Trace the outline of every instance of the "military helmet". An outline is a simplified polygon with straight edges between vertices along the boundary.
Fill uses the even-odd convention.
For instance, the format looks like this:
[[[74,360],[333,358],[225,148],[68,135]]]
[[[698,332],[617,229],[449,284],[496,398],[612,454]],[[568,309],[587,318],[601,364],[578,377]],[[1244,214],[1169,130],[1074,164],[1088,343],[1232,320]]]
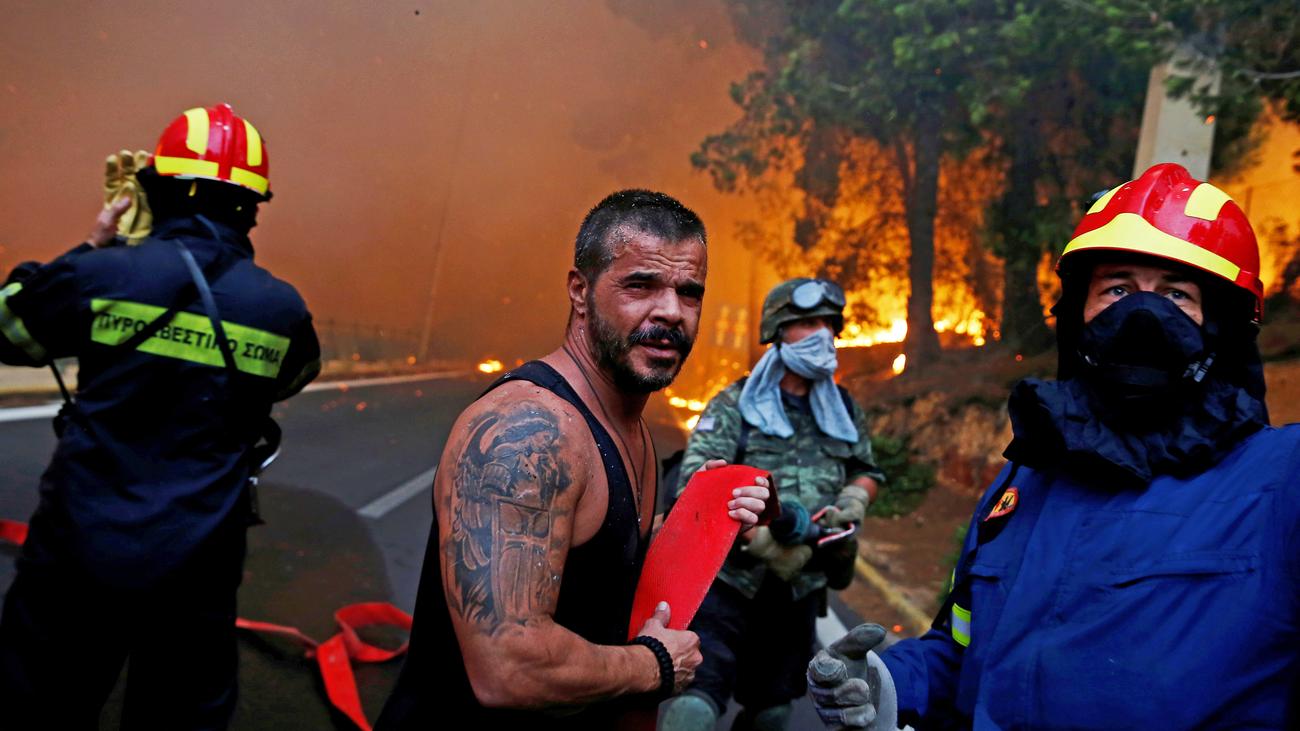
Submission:
[[[842,287],[828,280],[807,278],[795,278],[779,284],[770,291],[764,300],[760,325],[760,343],[767,344],[777,340],[780,327],[786,323],[805,318],[822,316],[831,318],[836,335],[843,329],[843,310],[846,301]]]

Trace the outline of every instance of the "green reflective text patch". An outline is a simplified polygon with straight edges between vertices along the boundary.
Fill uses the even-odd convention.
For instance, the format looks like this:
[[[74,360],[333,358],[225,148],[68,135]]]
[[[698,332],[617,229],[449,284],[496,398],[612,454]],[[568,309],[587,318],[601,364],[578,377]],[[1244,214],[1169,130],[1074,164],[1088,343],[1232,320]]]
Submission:
[[[138,351],[222,368],[224,363],[211,323],[206,316],[180,311],[169,323],[138,346]],[[222,324],[238,369],[248,374],[272,378],[277,376],[291,340],[274,333],[222,320]],[[120,300],[94,299],[91,304],[94,317],[91,330],[91,341],[110,346],[122,344],[164,313],[166,309],[158,306]]]

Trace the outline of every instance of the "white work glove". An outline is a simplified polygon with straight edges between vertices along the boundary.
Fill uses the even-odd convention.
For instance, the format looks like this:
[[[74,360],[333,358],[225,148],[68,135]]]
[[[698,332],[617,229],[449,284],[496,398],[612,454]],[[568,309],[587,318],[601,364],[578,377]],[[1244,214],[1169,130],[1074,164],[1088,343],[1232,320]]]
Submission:
[[[870,496],[867,490],[860,485],[852,484],[846,486],[840,491],[834,504],[827,513],[824,520],[828,527],[835,528],[845,526],[851,523],[861,524],[865,516],[867,508],[870,502]]]
[[[867,729],[871,731],[894,731],[897,727],[897,695],[892,677],[881,659],[872,649],[886,638],[885,628],[875,624],[863,624],[856,627],[845,636],[817,654],[809,664],[807,675],[808,686],[817,712],[827,727],[835,731],[842,729]]]

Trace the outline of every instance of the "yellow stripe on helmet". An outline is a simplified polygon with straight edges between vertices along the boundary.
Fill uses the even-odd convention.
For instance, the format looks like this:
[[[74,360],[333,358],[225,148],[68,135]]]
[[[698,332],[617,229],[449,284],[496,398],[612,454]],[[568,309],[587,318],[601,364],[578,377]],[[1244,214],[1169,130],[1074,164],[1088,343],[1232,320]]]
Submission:
[[[1192,192],[1187,201],[1184,212],[1186,216],[1199,218],[1204,220],[1213,221],[1217,219],[1220,211],[1225,203],[1231,200],[1229,195],[1217,187],[1207,183],[1202,183]]]
[[[210,127],[210,122],[207,110],[203,108],[192,108],[184,112],[187,122],[186,147],[198,155],[204,155],[207,151]]]
[[[269,187],[267,178],[247,170],[233,166],[230,171],[230,181],[253,190],[265,195]]]
[[[259,133],[251,123],[243,119],[246,134],[247,148],[247,164],[251,167],[256,167],[261,165],[263,161],[263,149],[262,140]]]
[[[1062,253],[1062,257],[1074,251],[1086,249],[1107,249],[1128,251],[1156,256],[1184,263],[1212,273],[1235,283],[1241,268],[1224,257],[1208,250],[1161,231],[1137,214],[1124,212],[1118,214],[1106,225],[1083,234],[1073,239]]]
[[[155,157],[155,168],[160,175],[168,175],[189,176],[218,179],[219,166],[216,161],[199,160],[159,155]]]

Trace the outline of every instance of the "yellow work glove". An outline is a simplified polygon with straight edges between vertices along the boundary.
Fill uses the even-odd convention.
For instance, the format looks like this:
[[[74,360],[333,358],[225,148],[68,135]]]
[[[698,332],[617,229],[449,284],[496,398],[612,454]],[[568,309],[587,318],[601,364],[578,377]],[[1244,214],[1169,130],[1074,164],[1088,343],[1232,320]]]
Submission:
[[[152,224],[152,215],[145,193],[136,176],[137,171],[148,165],[149,152],[123,150],[118,153],[107,155],[104,188],[105,210],[121,198],[129,198],[133,204],[118,221],[117,232],[130,245],[137,244],[149,235]]]
[[[742,549],[756,558],[763,560],[778,577],[788,582],[798,574],[813,555],[813,548],[804,544],[792,545],[783,545],[777,542],[766,525],[755,529],[750,541]]]

